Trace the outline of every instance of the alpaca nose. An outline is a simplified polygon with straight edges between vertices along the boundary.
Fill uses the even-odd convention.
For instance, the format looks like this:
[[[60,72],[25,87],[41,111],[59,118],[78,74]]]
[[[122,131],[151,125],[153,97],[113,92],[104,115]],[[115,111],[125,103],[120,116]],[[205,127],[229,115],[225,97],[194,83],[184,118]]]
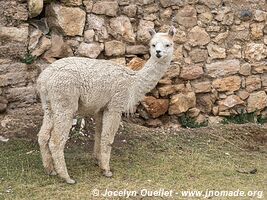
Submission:
[[[158,55],[161,51],[160,50],[156,50],[156,52]]]

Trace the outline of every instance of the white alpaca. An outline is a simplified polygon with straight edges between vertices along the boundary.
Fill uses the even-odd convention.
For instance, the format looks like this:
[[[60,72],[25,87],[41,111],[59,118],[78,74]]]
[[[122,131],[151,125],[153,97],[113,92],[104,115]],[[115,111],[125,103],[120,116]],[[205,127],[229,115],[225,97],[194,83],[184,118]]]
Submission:
[[[101,60],[76,57],[63,58],[55,62],[45,69],[40,75],[37,81],[37,88],[40,94],[42,105],[44,112],[43,124],[38,135],[38,140],[42,157],[43,164],[47,173],[51,175],[57,174],[64,179],[68,183],[76,183],[70,177],[67,171],[64,156],[64,147],[67,140],[72,123],[73,118],[76,114],[84,116],[94,116],[96,124],[94,151],[94,156],[98,161],[100,168],[103,169],[103,174],[108,177],[113,176],[109,166],[111,147],[115,135],[118,129],[121,118],[123,112],[132,112],[135,106],[144,96],[148,92],[155,87],[157,83],[162,77],[170,65],[173,52],[173,36],[175,32],[175,28],[171,27],[168,33],[157,33],[153,30],[150,31],[152,38],[150,42],[150,52],[151,56],[142,70],[136,72],[106,60]]]

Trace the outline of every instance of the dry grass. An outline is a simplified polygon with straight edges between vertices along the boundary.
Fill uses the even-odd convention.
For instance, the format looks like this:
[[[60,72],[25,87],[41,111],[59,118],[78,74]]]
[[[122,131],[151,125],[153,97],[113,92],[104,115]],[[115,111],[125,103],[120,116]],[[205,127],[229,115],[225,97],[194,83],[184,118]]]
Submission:
[[[154,190],[162,189],[180,191],[185,190],[242,190],[246,191],[255,190],[266,191],[266,177],[267,173],[266,164],[266,128],[254,125],[232,126],[222,126],[214,128],[184,129],[177,131],[158,129],[149,129],[126,123],[119,133],[113,148],[111,165],[114,170],[114,177],[110,179],[101,176],[101,172],[92,160],[92,139],[84,136],[72,137],[65,152],[69,173],[79,182],[75,185],[67,185],[57,177],[50,177],[44,174],[36,141],[30,140],[12,139],[5,143],[0,143],[0,199],[20,200],[37,199],[53,199],[57,200],[64,199],[107,199],[92,196],[93,189],[98,189],[103,193],[105,189],[114,190],[126,189],[131,190],[139,190],[143,188]],[[240,173],[236,170],[248,172],[252,169],[257,169],[257,173],[253,174]],[[131,199],[166,199],[164,198],[152,198],[139,196]],[[215,197],[211,199],[234,199],[229,197]],[[112,197],[111,199],[125,199],[125,197]],[[179,194],[172,199],[182,199]],[[237,199],[258,199],[246,197]],[[199,198],[186,198],[190,200]]]

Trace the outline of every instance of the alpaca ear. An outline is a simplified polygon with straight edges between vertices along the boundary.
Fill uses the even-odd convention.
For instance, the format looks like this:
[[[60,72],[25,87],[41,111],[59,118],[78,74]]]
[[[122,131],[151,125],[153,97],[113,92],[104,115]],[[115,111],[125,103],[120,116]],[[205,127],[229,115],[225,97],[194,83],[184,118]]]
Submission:
[[[155,30],[150,28],[148,31],[149,31],[149,33],[152,37],[156,34]]]
[[[168,35],[172,37],[174,36],[176,32],[176,28],[173,26],[171,26],[168,32]]]

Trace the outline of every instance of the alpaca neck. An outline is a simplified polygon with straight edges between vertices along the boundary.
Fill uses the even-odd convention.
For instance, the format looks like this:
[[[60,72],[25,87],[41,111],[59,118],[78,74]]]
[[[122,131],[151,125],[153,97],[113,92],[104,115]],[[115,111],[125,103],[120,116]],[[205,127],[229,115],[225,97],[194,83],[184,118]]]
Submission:
[[[141,100],[142,100],[146,93],[150,92],[156,86],[158,82],[163,76],[169,67],[170,65],[171,59],[166,60],[168,61],[163,62],[159,62],[151,58],[146,62],[146,63],[142,69],[137,72],[134,78],[134,83],[131,89],[130,100],[128,106],[128,112],[133,112],[133,110],[136,104]]]

